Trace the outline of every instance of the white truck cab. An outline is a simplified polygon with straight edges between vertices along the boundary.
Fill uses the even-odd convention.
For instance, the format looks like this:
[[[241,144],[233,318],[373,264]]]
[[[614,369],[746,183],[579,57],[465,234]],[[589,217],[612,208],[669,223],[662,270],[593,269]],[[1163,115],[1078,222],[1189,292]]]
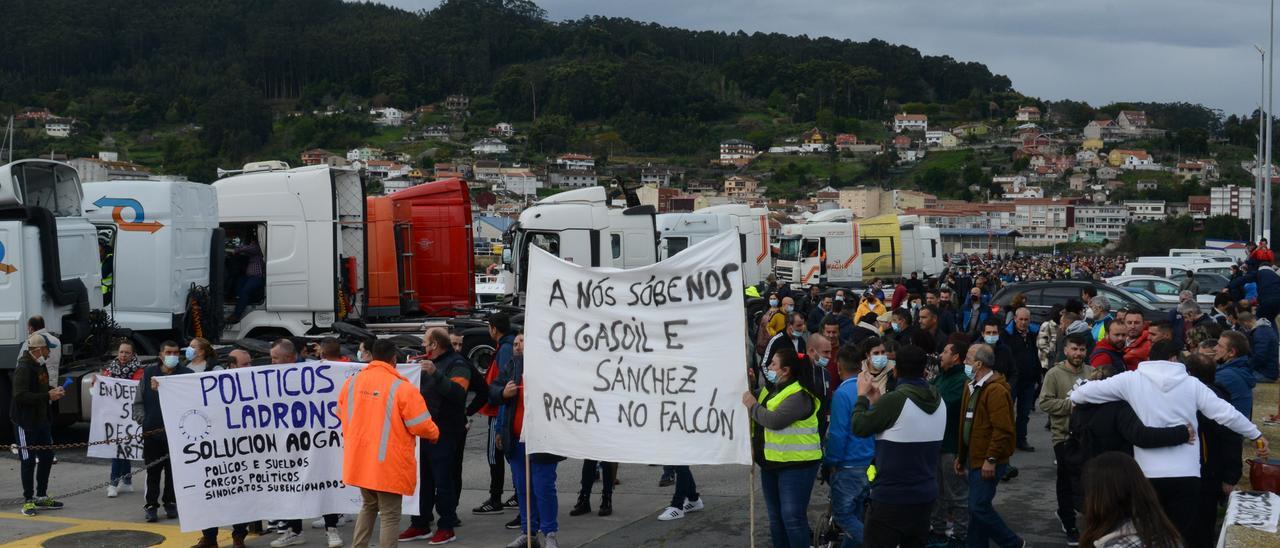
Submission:
[[[243,280],[247,273],[242,265],[235,263],[235,245],[257,239],[265,264],[265,284],[261,295],[250,295],[250,306],[238,322],[226,326],[223,339],[236,340],[254,336],[301,335],[330,328],[335,320],[350,316],[359,318],[365,290],[365,233],[366,203],[363,183],[358,171],[321,165],[292,168],[282,162],[249,163],[241,173],[212,183],[217,192],[219,220],[228,237],[228,280]]]
[[[96,227],[98,240],[105,253],[100,259],[111,262],[102,266],[104,281],[101,292],[105,308],[118,326],[132,330],[135,342],[143,344],[138,353],[149,355],[158,349],[158,343],[166,339],[176,340],[196,335],[183,330],[189,316],[220,318],[223,283],[223,232],[219,225],[217,191],[210,185],[192,182],[167,180],[115,180],[84,183],[83,205],[87,217]],[[192,287],[205,287],[210,297],[204,310],[189,310]],[[202,333],[203,337],[216,341],[221,333]]]
[[[85,217],[81,207],[82,189],[76,170],[65,163],[45,160],[19,160],[0,167],[0,369],[11,369],[27,336],[26,320],[34,315],[43,315],[48,331],[58,334],[63,344],[72,347],[89,335],[89,311],[103,307],[95,228]],[[71,348],[63,348],[63,356],[71,356]]]
[[[602,187],[591,187],[564,192],[544,198],[523,211],[518,220],[505,234],[503,256],[505,289],[520,304],[527,285],[528,250],[530,246],[536,246],[566,261],[585,266],[611,266],[619,268],[634,268],[655,263],[657,259],[655,209],[651,206],[639,206],[622,209],[609,208],[606,190]]]
[[[663,261],[691,246],[724,232],[738,232],[741,257],[744,286],[754,285],[763,281],[772,270],[772,254],[768,231],[768,210],[764,208],[751,208],[743,204],[729,204],[709,207],[689,213],[667,213],[656,216],[660,240],[658,246],[658,258]]]
[[[802,224],[784,225],[776,268],[778,281],[797,287],[805,287],[816,284],[850,287],[862,281],[862,247],[860,229],[850,209],[834,209],[818,213]]]

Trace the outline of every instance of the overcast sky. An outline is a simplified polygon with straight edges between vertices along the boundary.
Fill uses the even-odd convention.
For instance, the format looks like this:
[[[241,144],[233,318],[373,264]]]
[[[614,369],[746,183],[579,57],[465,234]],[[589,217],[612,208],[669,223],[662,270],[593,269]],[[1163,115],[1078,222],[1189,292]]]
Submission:
[[[757,31],[866,40],[875,38],[914,47],[929,55],[949,55],[959,60],[983,62],[995,73],[1008,75],[1019,92],[1047,99],[1077,98],[1097,106],[1116,101],[1184,101],[1200,103],[1232,113],[1249,113],[1257,106],[1260,93],[1260,58],[1252,44],[1267,46],[1269,4],[1262,0],[982,0],[966,2],[926,0],[535,0],[553,20],[574,19],[587,15],[617,16],[695,30]],[[434,8],[439,0],[380,0],[410,10]]]

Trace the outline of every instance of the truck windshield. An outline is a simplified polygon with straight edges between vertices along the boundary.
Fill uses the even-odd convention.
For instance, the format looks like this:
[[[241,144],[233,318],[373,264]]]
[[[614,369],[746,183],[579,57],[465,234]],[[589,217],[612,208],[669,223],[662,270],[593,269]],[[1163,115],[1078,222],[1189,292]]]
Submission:
[[[799,238],[782,239],[780,243],[779,258],[782,260],[794,261],[799,259],[802,240]]]
[[[48,210],[56,217],[70,217],[82,215],[80,185],[75,170],[68,166],[47,162],[23,162],[15,165],[12,169],[13,184],[17,190],[17,194],[26,206],[40,207]]]

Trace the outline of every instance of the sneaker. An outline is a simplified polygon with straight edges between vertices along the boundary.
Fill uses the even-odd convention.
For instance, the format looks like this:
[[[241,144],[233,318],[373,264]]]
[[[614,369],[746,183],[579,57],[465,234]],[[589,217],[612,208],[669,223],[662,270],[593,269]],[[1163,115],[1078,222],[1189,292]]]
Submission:
[[[556,532],[552,532],[544,534],[544,541],[543,548],[559,548]]]
[[[352,522],[352,520],[347,514],[339,514],[335,527],[342,527]],[[324,518],[320,518],[313,521],[311,525],[315,529],[327,529]]]
[[[135,492],[135,488],[131,482],[125,482],[122,487],[123,492],[131,493]]]
[[[417,540],[427,539],[431,537],[431,531],[429,528],[423,529],[411,526],[401,533],[398,538],[399,542],[407,542]]]
[[[165,504],[164,507],[166,518],[171,519],[176,519],[179,517],[178,510],[176,504]]]
[[[343,548],[343,541],[337,528],[326,528],[327,548]]]
[[[672,507],[668,507],[656,518],[660,521],[670,521],[684,518],[686,514],[685,511],[679,508]]]
[[[304,544],[306,541],[305,537],[300,533],[296,533],[291,531],[290,532],[273,541],[268,545],[272,548],[281,548],[291,546]]]
[[[23,504],[21,511],[22,514],[28,516],[35,516],[37,513],[37,507],[34,501],[28,501]]]
[[[219,548],[216,538],[211,538],[206,536],[202,536],[199,541],[195,544],[190,547],[192,548]]]
[[[46,510],[55,510],[64,508],[64,504],[48,497],[43,497],[35,500],[35,504],[39,509]]]
[[[1016,467],[1010,466],[1004,475],[1001,479],[1006,482],[1016,478],[1020,473]]]
[[[660,478],[658,485],[660,487],[668,487],[674,485],[675,479],[673,474],[663,474]]]
[[[503,504],[504,508],[517,509],[519,505],[517,498],[515,494],[514,494],[506,500]]]
[[[453,531],[448,529],[439,529],[431,538],[428,543],[430,545],[440,545],[449,543],[457,540],[457,538]]]
[[[516,516],[514,519],[506,523],[504,526],[507,529],[513,529],[511,530],[521,529],[521,524],[519,516]]]
[[[500,514],[504,512],[504,507],[500,501],[488,500],[481,505],[471,510],[471,513],[478,515],[487,515]]]
[[[153,523],[158,521],[157,509],[153,507],[148,507],[144,509],[145,513],[145,521],[149,523]]]
[[[705,505],[703,500],[699,499],[695,501],[690,501],[686,498],[682,509],[684,513],[688,513],[700,511],[704,509]]]
[[[506,545],[506,548],[526,548],[529,544],[530,540],[528,535],[522,534],[510,543]],[[536,548],[541,548],[541,545],[535,536],[532,540],[532,546]]]
[[[1074,526],[1069,526],[1065,524],[1062,524],[1062,529],[1067,539],[1067,546],[1072,547],[1078,546],[1080,533],[1078,529]]]
[[[113,485],[109,485],[107,488],[107,498],[115,498],[118,496],[119,490],[117,486]]]

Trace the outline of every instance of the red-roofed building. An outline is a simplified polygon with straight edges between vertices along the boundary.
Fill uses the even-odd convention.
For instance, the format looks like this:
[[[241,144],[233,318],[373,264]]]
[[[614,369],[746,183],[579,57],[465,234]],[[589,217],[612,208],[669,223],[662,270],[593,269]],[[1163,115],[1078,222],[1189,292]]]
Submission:
[[[1036,107],[1032,106],[1030,107],[1022,107],[1017,110],[1015,120],[1021,122],[1037,122],[1041,120],[1041,111]]]
[[[924,132],[928,130],[928,119],[927,115],[902,113],[894,116],[894,132],[909,131],[917,131]]]

